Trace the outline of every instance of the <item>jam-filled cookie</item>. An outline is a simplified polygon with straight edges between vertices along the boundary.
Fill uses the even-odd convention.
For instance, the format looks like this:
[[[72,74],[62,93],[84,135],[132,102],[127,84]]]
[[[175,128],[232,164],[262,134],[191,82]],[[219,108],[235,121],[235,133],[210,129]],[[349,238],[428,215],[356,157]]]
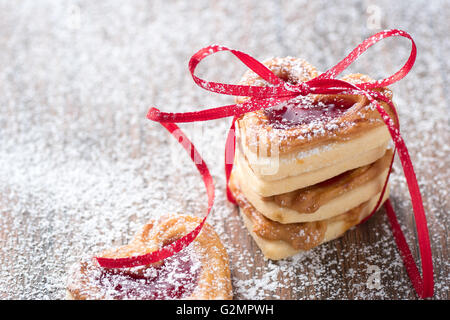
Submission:
[[[364,95],[326,95],[311,94],[295,98],[272,107],[244,114],[236,121],[236,149],[233,170],[228,185],[237,202],[245,224],[266,258],[279,259],[290,256],[341,236],[345,231],[359,223],[376,209],[387,198],[389,190],[385,188],[394,153],[388,149],[390,134],[378,112]],[[291,57],[269,59],[264,64],[281,79],[292,85],[307,81],[319,75],[316,69],[304,60]],[[249,70],[238,84],[264,86],[269,84]],[[351,83],[369,82],[370,78],[361,74],[351,74],[341,79]],[[395,112],[386,103],[381,102],[382,107],[391,115]],[[390,98],[393,94],[389,89],[377,89]],[[250,98],[238,97],[237,102],[241,103]]]
[[[242,173],[257,194],[264,197],[290,192],[324,181],[344,172],[370,164],[384,156],[390,135],[379,114],[364,95],[310,95],[297,98],[270,108],[247,113],[238,119],[236,132],[237,142],[236,147],[240,153],[238,159]],[[296,84],[300,81],[306,81],[318,75],[317,70],[302,59],[288,57],[268,60],[264,64],[279,77],[291,84]],[[239,84],[252,85],[268,85],[261,78],[252,72],[247,72]],[[347,82],[356,83],[370,81],[370,77],[360,74],[353,74],[341,78]],[[393,93],[388,89],[378,89],[391,98]],[[393,113],[387,103],[380,102],[388,113]],[[236,102],[242,102],[249,98],[240,97]]]
[[[154,264],[129,268],[117,269],[102,268],[95,258],[84,259],[72,268],[67,288],[68,299],[158,299],[232,299],[232,291],[228,255],[218,236],[210,225],[205,224],[201,232],[190,245],[174,255]],[[188,215],[170,215],[148,222],[129,244],[103,252],[100,257],[111,258],[116,258],[136,256],[152,252],[180,238],[200,224],[201,219],[197,217]]]

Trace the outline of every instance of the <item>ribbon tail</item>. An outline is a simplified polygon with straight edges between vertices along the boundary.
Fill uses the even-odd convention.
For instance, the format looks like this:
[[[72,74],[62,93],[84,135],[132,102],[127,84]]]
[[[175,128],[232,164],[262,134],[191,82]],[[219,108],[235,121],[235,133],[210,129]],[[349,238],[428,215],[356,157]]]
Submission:
[[[163,123],[181,123],[202,121],[213,120],[232,116],[238,113],[243,113],[247,112],[247,108],[251,106],[250,103],[240,105],[236,104],[218,107],[216,108],[206,109],[199,111],[176,113],[161,112],[159,109],[153,107],[148,110],[147,117],[148,119],[156,122]]]
[[[236,204],[236,201],[229,187],[229,181],[233,166],[235,154],[236,139],[235,130],[235,123],[237,118],[236,115],[233,119],[231,126],[229,130],[226,142],[225,149],[225,168],[226,182],[226,186],[227,198],[230,203]]]
[[[400,226],[396,216],[395,212],[389,199],[385,203],[385,207],[387,215],[391,228],[393,235],[401,256],[407,272],[410,278],[415,290],[421,298],[425,298],[433,296],[433,277],[429,278],[425,278],[425,270],[423,270],[424,275],[424,279],[422,279],[409,247]],[[425,259],[421,254],[423,260]]]
[[[396,218],[394,210],[389,200],[385,204],[386,209],[396,243],[401,255],[408,274],[418,295],[422,298],[431,297],[433,294],[434,286],[432,256],[427,222],[420,191],[417,180],[408,150],[404,141],[398,129],[398,127],[389,115],[381,106],[370,94],[366,92],[366,96],[376,107],[389,131],[398,153],[407,183],[411,199],[416,226],[422,270],[422,279],[410,251],[410,250]],[[398,123],[395,107],[389,99],[383,96],[382,100],[388,103],[393,111]]]
[[[293,97],[287,96],[279,98],[251,99],[241,104],[235,104],[206,109],[199,111],[174,113],[162,112],[158,109],[154,107],[150,108],[147,114],[148,119],[162,124],[165,123],[182,123],[214,120],[232,116],[237,117],[248,112],[255,111],[262,108],[265,108],[276,105],[284,101],[291,99]]]

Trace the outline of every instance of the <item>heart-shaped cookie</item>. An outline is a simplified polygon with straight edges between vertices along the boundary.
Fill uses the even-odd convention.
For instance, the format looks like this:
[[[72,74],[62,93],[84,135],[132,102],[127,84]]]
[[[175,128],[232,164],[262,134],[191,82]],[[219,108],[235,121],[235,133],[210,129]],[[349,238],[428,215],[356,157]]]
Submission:
[[[252,186],[254,192],[264,197],[293,191],[331,178],[346,171],[370,164],[383,156],[390,139],[390,135],[379,114],[364,95],[317,95],[311,94],[293,99],[276,106],[247,113],[240,117],[237,121],[236,135],[237,139],[236,148],[240,156],[242,170]],[[289,84],[294,85],[311,79],[319,75],[316,69],[304,60],[291,57],[268,59],[264,64],[273,72]],[[264,86],[269,84],[249,70],[244,76],[239,84]],[[370,82],[370,77],[360,74],[350,74],[341,79],[351,83]],[[376,89],[391,98],[393,93],[388,89]],[[389,114],[393,113],[388,104],[381,102],[381,104]],[[237,102],[241,103],[250,98],[238,97]]]
[[[310,94],[295,98],[271,107],[247,113],[237,119],[236,146],[234,165],[229,181],[229,187],[240,208],[245,225],[265,256],[272,259],[282,259],[336,238],[366,218],[387,199],[389,192],[386,184],[394,153],[387,149],[391,136],[379,114],[365,95]],[[263,63],[289,87],[319,76],[319,72],[303,59],[288,57],[267,60]],[[256,86],[269,86],[268,82],[249,70],[238,84]],[[369,77],[361,74],[351,74],[341,79],[354,84],[371,81]],[[393,93],[386,88],[376,89],[391,99]],[[381,102],[382,107],[390,114],[394,112],[387,103]],[[238,97],[237,102],[242,103],[250,98]]]
[[[210,225],[205,224],[201,232],[190,245],[174,255],[160,262],[151,265],[120,269],[114,269],[102,268],[94,258],[88,258],[73,266],[67,288],[68,298],[73,299],[198,299],[232,299],[232,292],[228,256],[218,236]],[[157,220],[153,220],[146,224],[135,236],[129,244],[116,248],[104,251],[101,256],[107,258],[119,258],[142,255],[156,250],[180,238],[196,227],[202,219],[189,215],[167,215]]]

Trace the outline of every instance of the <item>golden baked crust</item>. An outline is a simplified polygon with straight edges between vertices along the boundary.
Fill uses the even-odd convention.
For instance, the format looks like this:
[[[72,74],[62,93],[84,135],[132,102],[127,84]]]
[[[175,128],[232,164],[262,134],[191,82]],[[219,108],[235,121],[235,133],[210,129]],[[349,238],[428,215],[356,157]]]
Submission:
[[[358,187],[379,176],[389,167],[393,154],[392,150],[387,150],[384,156],[371,164],[354,169],[348,171],[326,180],[313,185],[298,190],[263,198],[263,201],[272,201],[281,207],[285,207],[290,208],[300,213],[313,214],[324,204]]]
[[[269,240],[280,240],[290,244],[295,250],[308,250],[316,246],[322,242],[327,226],[327,221],[317,221],[301,223],[282,224],[278,222],[270,220],[254,208],[254,207],[246,198],[235,179],[230,179],[229,183],[229,187],[241,211],[246,217],[252,221],[253,228],[252,231],[260,237]]]
[[[296,190],[324,181],[347,171],[375,162],[385,154],[390,138],[388,130],[384,127],[379,127],[367,131],[363,135],[345,141],[333,143],[304,152],[293,152],[275,157],[265,157],[260,154],[255,154],[249,150],[243,151],[236,149],[235,163],[236,169],[240,167],[241,175],[254,192],[264,197],[280,194]]]
[[[363,203],[347,212],[327,220],[321,221],[319,225],[307,222],[309,229],[301,227],[299,228],[310,232],[310,237],[314,237],[302,246],[298,246],[294,241],[290,240],[288,234],[278,238],[272,237],[266,237],[266,234],[261,232],[261,227],[265,227],[257,220],[251,216],[258,215],[257,211],[248,201],[245,205],[238,207],[245,225],[258,246],[266,258],[274,260],[283,259],[297,254],[326,242],[336,239],[343,235],[346,231],[360,223],[364,219],[370,215],[374,209],[381,195],[380,193],[373,197],[368,201]],[[389,188],[387,188],[380,205],[389,197]],[[245,196],[239,199],[245,201]],[[274,228],[284,225],[278,224]],[[251,210],[250,214],[245,210]]]
[[[379,114],[366,97],[361,95],[310,95],[303,97],[299,97],[279,106],[244,114],[238,119],[237,124],[241,134],[241,143],[245,143],[250,150],[256,153],[262,153],[270,156],[272,150],[277,150],[280,154],[298,150],[305,150],[336,141],[341,141],[360,134],[364,131],[384,124]],[[346,111],[335,117],[291,125],[274,125],[270,115],[284,106],[289,108],[300,103],[312,108],[319,104],[334,105],[342,104],[346,106]],[[291,57],[275,58],[263,62],[269,69],[282,79],[294,85],[300,81],[306,81],[318,76],[317,70],[304,60]],[[238,84],[262,86],[269,85],[264,80],[254,73],[248,71]],[[352,74],[340,78],[354,84],[373,80],[362,74]],[[392,92],[386,88],[376,89],[392,99]],[[383,108],[393,117],[393,112],[387,104],[379,101]],[[236,102],[241,103],[249,99],[248,97],[237,97]]]
[[[78,300],[95,299],[232,299],[232,291],[228,256],[218,236],[210,225],[205,224],[202,230],[195,240],[187,247],[175,255],[155,264],[148,266],[120,269],[108,269],[100,267],[94,258],[82,261],[73,267],[67,288],[69,298]],[[183,236],[196,227],[202,221],[198,217],[187,215],[167,215],[158,220],[153,220],[144,226],[129,244],[103,252],[101,257],[114,258],[134,256],[149,253]],[[168,279],[158,279],[156,285],[153,281],[147,284],[149,277],[163,277],[162,274]],[[146,287],[152,288],[153,292],[146,292]],[[138,281],[145,282],[147,287],[140,285]],[[167,285],[164,284],[163,280],[167,280]]]
[[[233,183],[235,179],[248,201],[263,215],[272,220],[285,224],[290,223],[316,221],[328,219],[341,214],[362,203],[367,201],[376,194],[378,194],[382,189],[386,180],[393,154],[392,150],[387,150],[384,156],[368,165],[353,169],[318,183],[286,193],[276,194],[272,196],[263,197],[253,191],[251,181],[243,174],[240,162],[236,162],[229,180]]]

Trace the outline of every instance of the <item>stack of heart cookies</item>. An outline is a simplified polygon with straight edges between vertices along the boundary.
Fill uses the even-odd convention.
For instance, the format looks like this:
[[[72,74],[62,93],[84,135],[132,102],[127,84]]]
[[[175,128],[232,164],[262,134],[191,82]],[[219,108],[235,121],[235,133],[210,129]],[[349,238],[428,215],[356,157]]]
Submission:
[[[310,94],[280,104],[276,106],[244,114],[236,122],[236,150],[233,170],[228,185],[235,198],[246,226],[265,256],[271,259],[281,259],[309,249],[338,237],[370,215],[388,196],[389,188],[382,193],[388,175],[393,153],[388,147],[390,135],[378,112],[364,95],[317,95]],[[291,57],[268,59],[264,64],[281,79],[292,85],[309,80],[319,75],[318,71],[304,60]],[[249,70],[239,84],[264,86],[269,84]],[[342,80],[355,84],[370,81],[370,77],[360,74],[345,75]],[[377,89],[391,99],[393,94],[388,88]],[[393,112],[386,103],[380,102],[383,108],[392,116]],[[250,98],[240,97],[236,102],[241,103]]]

